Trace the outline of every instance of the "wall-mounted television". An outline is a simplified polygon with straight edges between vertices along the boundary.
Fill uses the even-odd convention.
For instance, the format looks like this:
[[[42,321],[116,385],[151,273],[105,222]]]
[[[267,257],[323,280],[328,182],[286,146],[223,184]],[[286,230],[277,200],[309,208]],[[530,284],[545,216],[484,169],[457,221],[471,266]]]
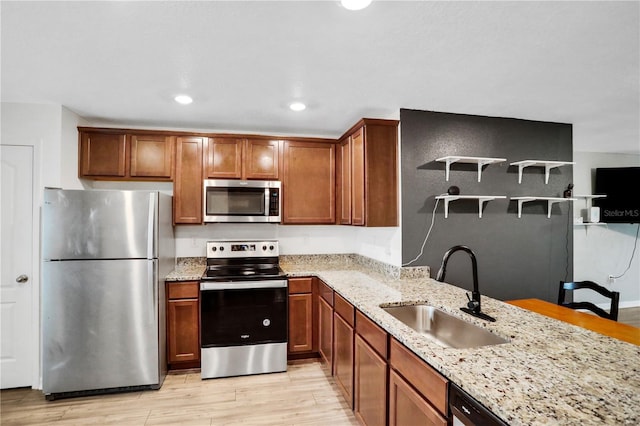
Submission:
[[[619,168],[597,168],[595,176],[595,187],[594,194],[603,194],[607,197],[594,199],[594,205],[600,208],[600,221],[607,223],[640,223],[640,167],[621,167]]]

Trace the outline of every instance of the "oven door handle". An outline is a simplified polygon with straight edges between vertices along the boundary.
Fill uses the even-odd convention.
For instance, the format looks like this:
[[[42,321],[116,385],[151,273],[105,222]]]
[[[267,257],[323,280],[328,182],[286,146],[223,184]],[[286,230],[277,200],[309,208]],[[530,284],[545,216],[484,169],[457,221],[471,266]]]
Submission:
[[[203,291],[230,290],[237,289],[247,289],[270,288],[287,288],[287,280],[268,280],[266,281],[245,281],[223,282],[218,282],[200,281],[200,290]]]

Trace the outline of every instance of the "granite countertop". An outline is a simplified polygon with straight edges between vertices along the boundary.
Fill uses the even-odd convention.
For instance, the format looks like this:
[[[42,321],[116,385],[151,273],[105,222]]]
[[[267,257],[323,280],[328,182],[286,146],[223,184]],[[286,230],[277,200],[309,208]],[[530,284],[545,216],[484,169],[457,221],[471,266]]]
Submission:
[[[176,267],[170,274],[165,277],[165,280],[169,282],[186,281],[198,281],[201,279],[206,267],[206,258],[202,257],[203,258],[180,258],[177,263]]]
[[[362,312],[433,367],[511,425],[587,424],[640,425],[640,347],[562,322],[483,296],[482,310],[498,320],[492,323],[467,315],[458,309],[466,303],[465,290],[428,278],[428,271],[414,270],[409,273],[379,266],[375,261],[369,264],[346,257],[281,257],[281,266],[288,276],[317,276]],[[415,304],[426,303],[508,339],[511,343],[467,349],[446,348],[419,334],[384,311],[379,305]],[[177,268],[167,280],[175,281],[199,279],[205,266],[196,267]]]

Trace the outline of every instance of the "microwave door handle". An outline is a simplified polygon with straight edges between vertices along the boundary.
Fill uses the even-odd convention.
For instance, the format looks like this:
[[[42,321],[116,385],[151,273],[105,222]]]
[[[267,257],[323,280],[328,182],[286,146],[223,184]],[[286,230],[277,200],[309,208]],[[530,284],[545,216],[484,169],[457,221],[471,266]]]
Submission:
[[[270,196],[270,190],[269,188],[265,188],[264,207],[264,216],[269,216]]]

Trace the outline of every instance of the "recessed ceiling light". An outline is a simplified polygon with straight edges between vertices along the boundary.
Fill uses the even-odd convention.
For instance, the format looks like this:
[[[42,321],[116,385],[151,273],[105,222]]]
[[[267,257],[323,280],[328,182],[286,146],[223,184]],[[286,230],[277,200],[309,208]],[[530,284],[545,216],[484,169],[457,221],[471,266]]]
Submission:
[[[289,107],[292,111],[302,111],[306,109],[306,105],[304,103],[298,102],[294,102],[290,104]]]
[[[372,0],[341,0],[341,3],[343,7],[349,10],[360,10],[365,8],[370,5]]]
[[[187,105],[193,102],[193,100],[190,96],[186,95],[178,95],[173,99],[177,102],[184,105]]]

